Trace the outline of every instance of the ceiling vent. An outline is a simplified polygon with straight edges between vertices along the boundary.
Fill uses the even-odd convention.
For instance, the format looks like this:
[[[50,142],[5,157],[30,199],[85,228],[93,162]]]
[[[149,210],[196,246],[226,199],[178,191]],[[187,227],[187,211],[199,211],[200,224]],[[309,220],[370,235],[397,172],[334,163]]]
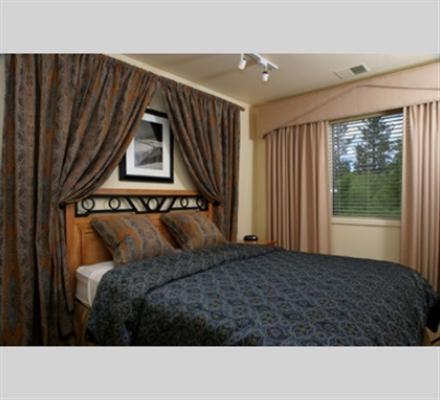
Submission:
[[[365,73],[369,71],[368,67],[364,64],[360,64],[349,68],[334,72],[336,76],[337,76],[341,79],[345,79],[361,74]]]

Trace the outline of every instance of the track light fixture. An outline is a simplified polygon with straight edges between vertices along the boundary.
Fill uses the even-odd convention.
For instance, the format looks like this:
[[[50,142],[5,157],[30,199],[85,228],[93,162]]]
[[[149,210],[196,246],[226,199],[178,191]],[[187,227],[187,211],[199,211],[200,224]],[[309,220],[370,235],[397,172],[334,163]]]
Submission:
[[[279,70],[278,66],[268,60],[259,54],[255,53],[248,53],[246,54],[241,54],[238,66],[239,70],[243,70],[247,67],[248,61],[254,61],[255,63],[263,68],[262,77],[262,82],[267,82],[270,76],[269,73],[270,70]]]

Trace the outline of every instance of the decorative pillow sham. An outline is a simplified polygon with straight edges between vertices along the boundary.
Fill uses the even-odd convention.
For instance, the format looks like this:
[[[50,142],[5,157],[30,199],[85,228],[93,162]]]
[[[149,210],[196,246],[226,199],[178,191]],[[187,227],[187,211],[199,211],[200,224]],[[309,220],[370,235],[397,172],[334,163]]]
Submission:
[[[114,262],[116,266],[174,252],[174,248],[162,236],[146,215],[121,215],[119,216],[107,216],[94,218],[91,223],[93,227],[101,237],[114,258]]]
[[[202,248],[210,246],[215,246],[227,243],[226,240],[214,223],[202,214],[197,212],[171,212],[173,213],[162,214],[161,219],[175,239],[184,250],[189,250]]]

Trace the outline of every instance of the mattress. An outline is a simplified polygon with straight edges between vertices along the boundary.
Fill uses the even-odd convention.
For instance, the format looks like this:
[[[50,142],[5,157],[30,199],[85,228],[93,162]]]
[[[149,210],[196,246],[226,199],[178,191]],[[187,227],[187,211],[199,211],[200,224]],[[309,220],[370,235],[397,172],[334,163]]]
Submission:
[[[90,265],[80,266],[76,271],[76,277],[77,281],[76,290],[76,298],[83,304],[88,307],[91,307],[93,303],[99,283],[105,273],[114,268],[114,265],[112,261],[108,261]]]

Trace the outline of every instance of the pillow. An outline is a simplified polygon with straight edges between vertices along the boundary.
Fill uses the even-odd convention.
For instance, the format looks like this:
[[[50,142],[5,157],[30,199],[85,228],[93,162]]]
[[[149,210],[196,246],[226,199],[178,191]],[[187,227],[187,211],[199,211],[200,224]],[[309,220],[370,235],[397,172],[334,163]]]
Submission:
[[[91,224],[103,240],[109,250],[113,255],[115,265],[120,265],[174,252],[173,247],[161,235],[149,218],[144,215],[121,215],[119,216],[110,216],[100,217],[92,219]]]
[[[227,242],[222,234],[213,222],[200,213],[196,212],[174,212],[174,213],[161,214],[161,220],[166,226],[175,239],[184,250],[198,249],[211,246],[221,245],[227,243]]]

